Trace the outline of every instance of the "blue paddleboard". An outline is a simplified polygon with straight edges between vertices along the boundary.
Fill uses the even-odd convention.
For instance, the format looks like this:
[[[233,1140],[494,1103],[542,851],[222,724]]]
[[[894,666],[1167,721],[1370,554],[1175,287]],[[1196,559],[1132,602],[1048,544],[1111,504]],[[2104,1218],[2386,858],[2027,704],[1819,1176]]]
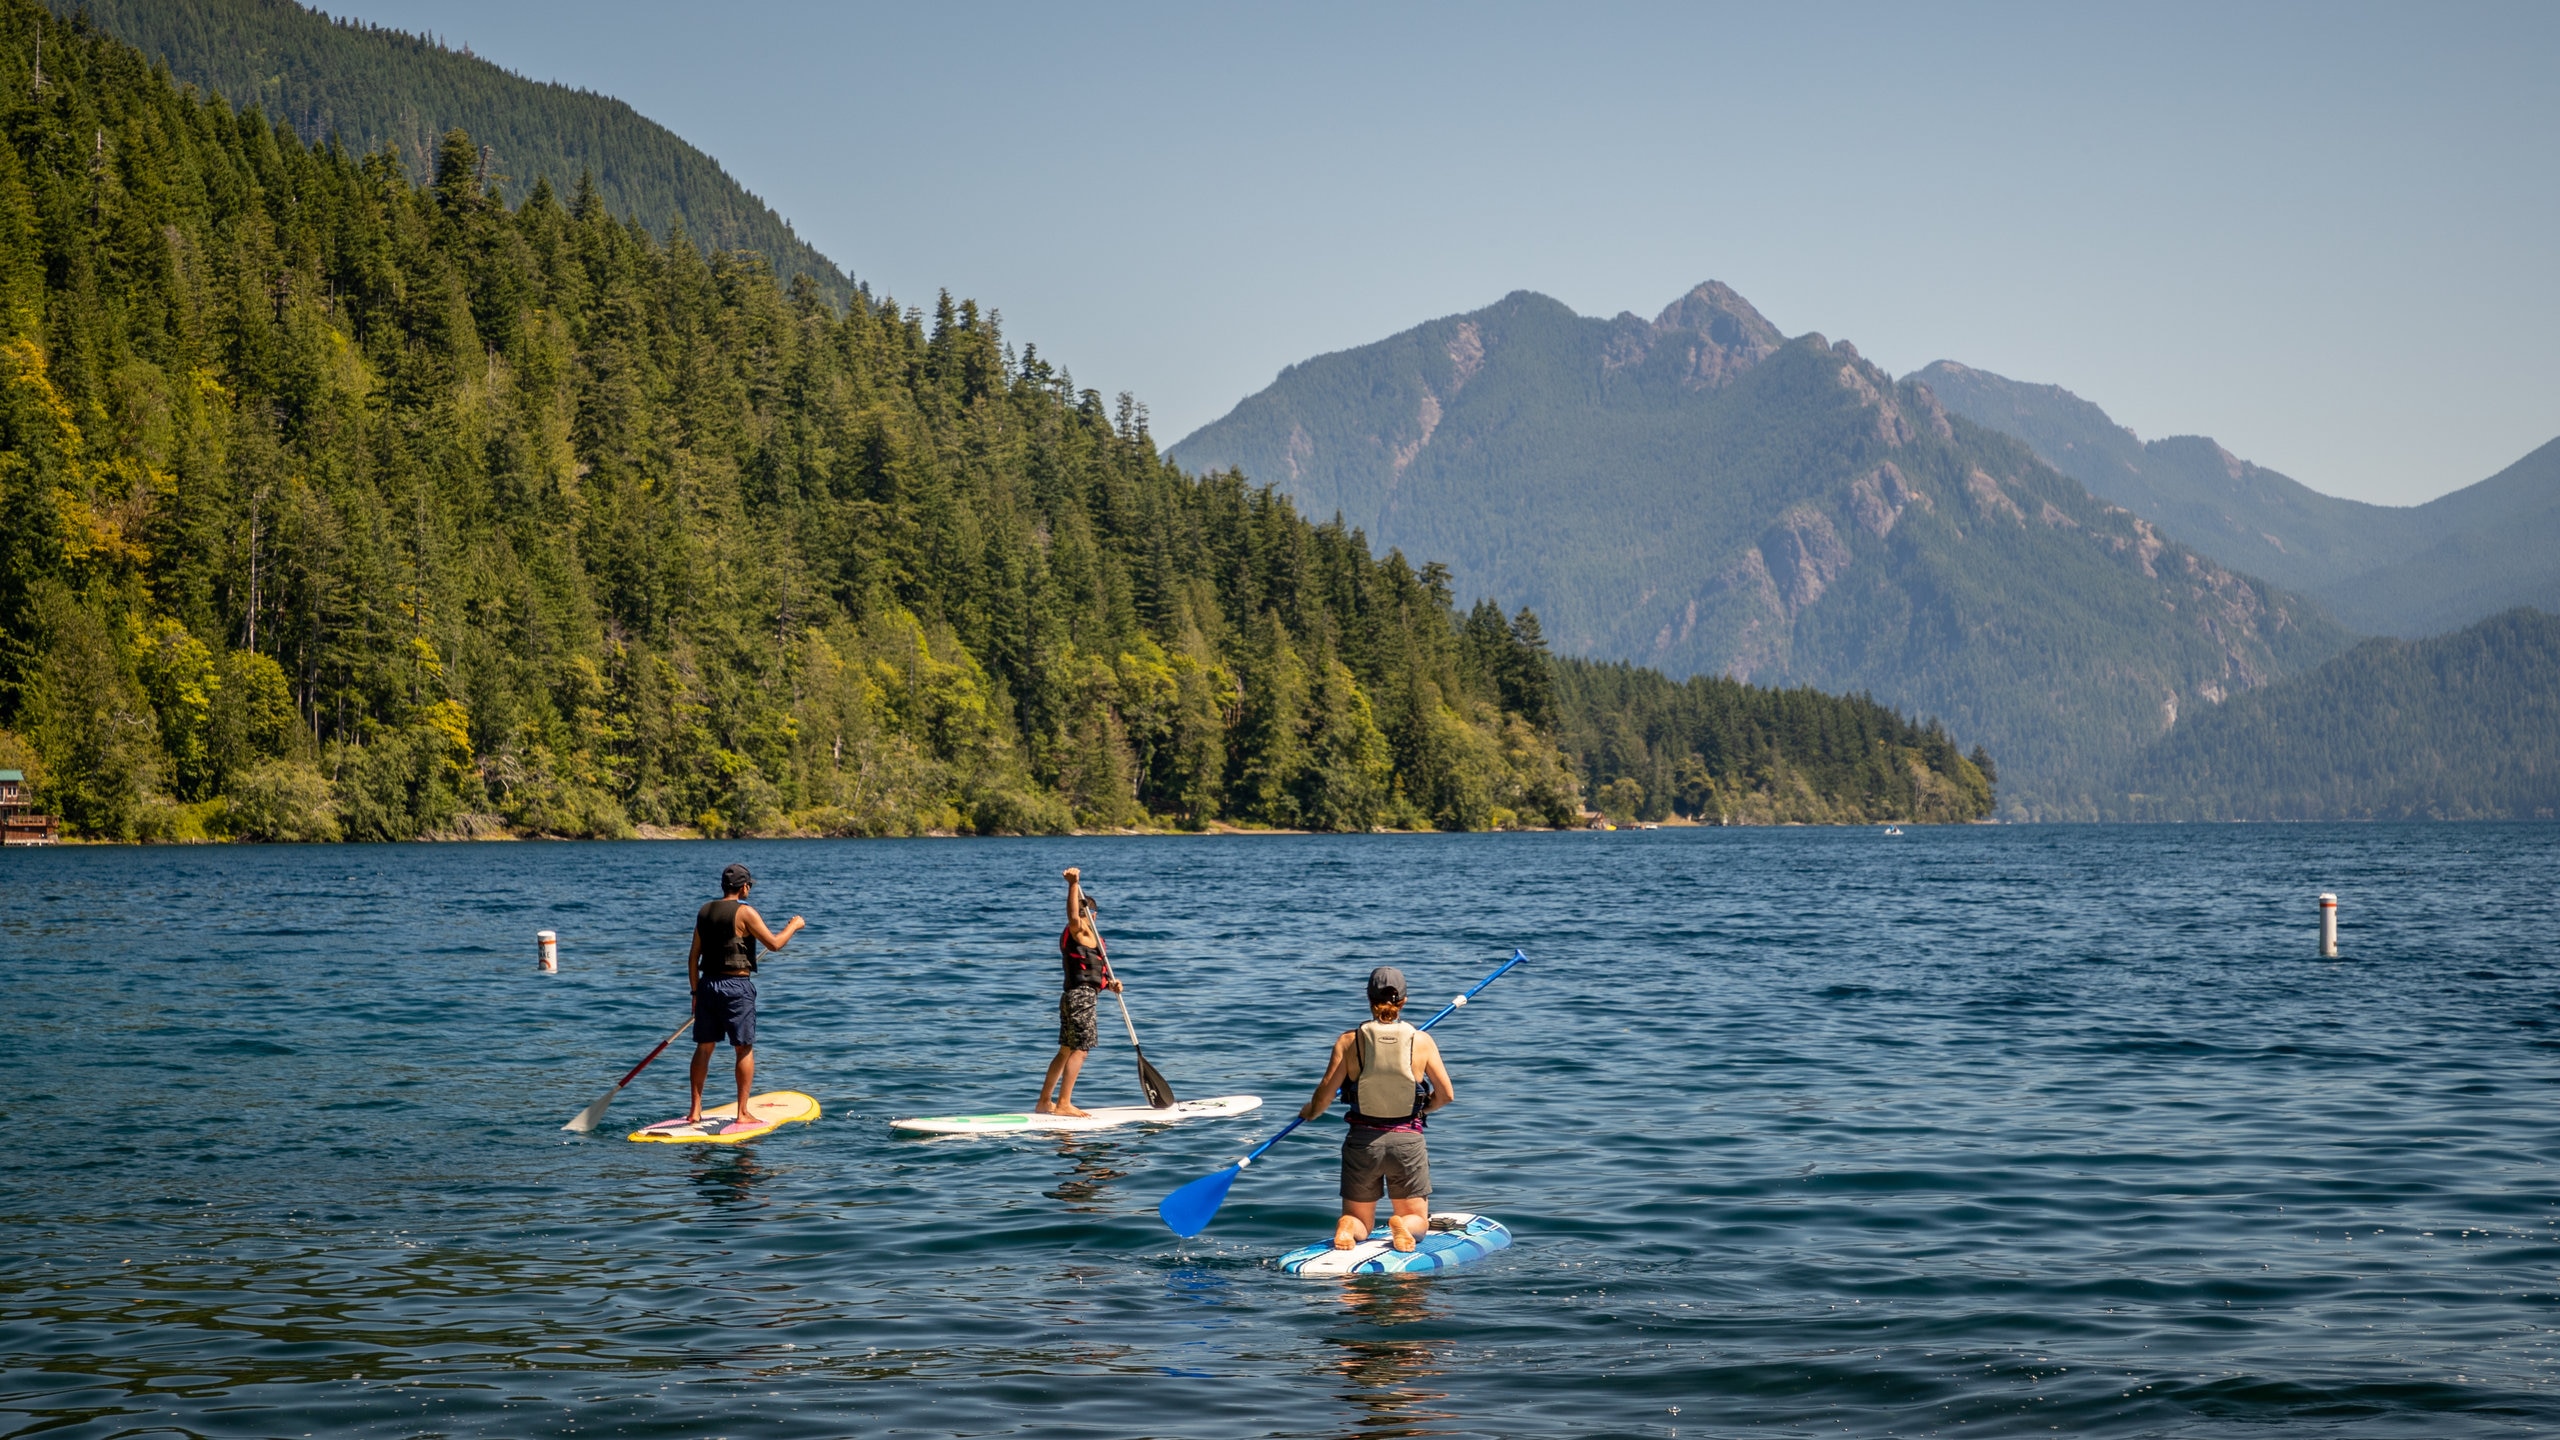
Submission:
[[[1410,1253],[1393,1250],[1389,1228],[1381,1224],[1368,1239],[1347,1250],[1335,1250],[1329,1241],[1300,1248],[1281,1257],[1278,1263],[1285,1272],[1302,1276],[1325,1277],[1355,1274],[1386,1274],[1442,1271],[1466,1264],[1511,1245],[1510,1232],[1490,1217],[1464,1213],[1436,1213],[1431,1216],[1431,1229]]]

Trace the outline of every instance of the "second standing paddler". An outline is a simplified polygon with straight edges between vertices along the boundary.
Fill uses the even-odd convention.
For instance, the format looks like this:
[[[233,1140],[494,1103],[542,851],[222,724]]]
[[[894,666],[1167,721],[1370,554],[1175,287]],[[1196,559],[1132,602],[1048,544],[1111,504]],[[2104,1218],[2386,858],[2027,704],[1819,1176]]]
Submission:
[[[1341,1165],[1342,1210],[1333,1240],[1334,1249],[1350,1249],[1371,1234],[1380,1192],[1391,1202],[1390,1243],[1396,1251],[1412,1251],[1429,1226],[1431,1182],[1424,1128],[1426,1115],[1454,1100],[1454,1088],[1433,1038],[1399,1017],[1408,993],[1405,978],[1396,967],[1377,967],[1369,977],[1366,993],[1373,1019],[1336,1038],[1325,1074],[1300,1116],[1311,1121],[1326,1113],[1337,1094],[1352,1105]]]
[[[1095,905],[1082,889],[1079,868],[1071,867],[1062,872],[1067,884],[1067,924],[1059,939],[1064,980],[1059,1005],[1058,1049],[1048,1068],[1034,1113],[1082,1117],[1089,1113],[1072,1104],[1072,1091],[1082,1066],[1097,1040],[1097,1001],[1100,990],[1122,990],[1120,982],[1112,976],[1095,923]]]
[[[700,908],[687,961],[688,985],[693,996],[695,1049],[690,1072],[691,1097],[688,1121],[699,1122],[710,1060],[718,1043],[727,1039],[735,1053],[738,1102],[734,1128],[755,1124],[749,1105],[753,1079],[757,998],[754,980],[757,944],[778,952],[806,923],[795,914],[777,936],[756,910],[745,904],[754,880],[745,865],[732,863],[721,874],[722,896]]]

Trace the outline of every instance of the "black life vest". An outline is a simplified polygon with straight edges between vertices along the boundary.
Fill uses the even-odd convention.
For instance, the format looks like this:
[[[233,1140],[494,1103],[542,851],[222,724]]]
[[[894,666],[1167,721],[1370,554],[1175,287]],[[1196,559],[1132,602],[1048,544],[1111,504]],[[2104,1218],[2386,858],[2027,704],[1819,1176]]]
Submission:
[[[1070,924],[1060,935],[1064,988],[1101,988],[1109,978],[1108,962],[1097,948],[1083,946],[1075,940],[1077,926]]]
[[[739,933],[736,917],[742,901],[724,898],[704,904],[697,916],[696,938],[699,945],[701,978],[707,980],[753,975],[757,968],[757,943],[753,936]]]

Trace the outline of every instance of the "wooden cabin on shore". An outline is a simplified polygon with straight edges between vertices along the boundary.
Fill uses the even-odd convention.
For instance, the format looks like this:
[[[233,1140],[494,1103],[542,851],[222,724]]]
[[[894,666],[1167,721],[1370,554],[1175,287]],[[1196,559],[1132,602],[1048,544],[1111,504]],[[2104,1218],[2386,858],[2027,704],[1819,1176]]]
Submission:
[[[0,769],[0,845],[44,845],[56,843],[58,839],[58,823],[54,817],[31,811],[23,772],[13,769]]]

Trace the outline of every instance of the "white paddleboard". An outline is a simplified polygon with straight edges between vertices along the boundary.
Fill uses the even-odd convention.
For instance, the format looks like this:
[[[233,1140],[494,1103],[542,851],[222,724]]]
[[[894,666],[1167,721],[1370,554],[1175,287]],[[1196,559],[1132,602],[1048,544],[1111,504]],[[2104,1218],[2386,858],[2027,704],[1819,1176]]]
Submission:
[[[1193,1120],[1224,1118],[1245,1114],[1260,1107],[1262,1101],[1258,1096],[1237,1095],[1185,1101],[1163,1110],[1146,1106],[1094,1107],[1084,1116],[1018,1113],[916,1117],[891,1120],[891,1130],[902,1134],[939,1136],[1085,1132],[1135,1124],[1170,1124]]]

